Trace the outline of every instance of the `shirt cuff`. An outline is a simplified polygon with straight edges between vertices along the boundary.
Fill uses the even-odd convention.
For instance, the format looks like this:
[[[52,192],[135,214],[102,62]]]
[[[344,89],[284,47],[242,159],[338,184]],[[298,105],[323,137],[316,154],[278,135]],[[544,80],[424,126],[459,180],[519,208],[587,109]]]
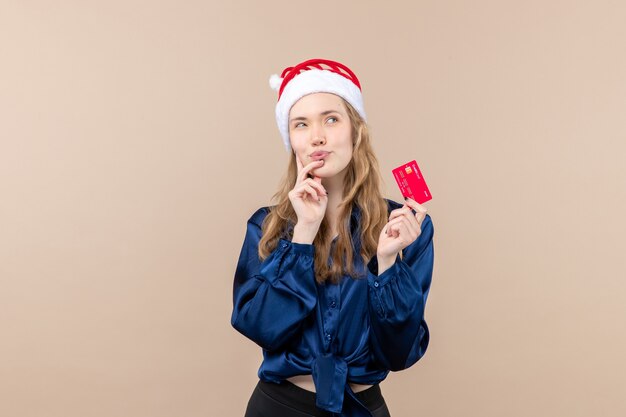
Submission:
[[[375,275],[378,270],[378,263],[377,256],[374,256],[368,265],[369,271],[368,277],[369,285],[375,288],[379,288],[387,284],[392,278],[400,273],[400,262],[402,262],[398,254],[393,265],[392,265],[381,274],[379,275]]]
[[[279,240],[279,246],[284,249],[289,248],[287,247],[292,246],[293,252],[296,253],[305,255],[314,256],[314,244],[295,243],[285,239],[281,238]]]

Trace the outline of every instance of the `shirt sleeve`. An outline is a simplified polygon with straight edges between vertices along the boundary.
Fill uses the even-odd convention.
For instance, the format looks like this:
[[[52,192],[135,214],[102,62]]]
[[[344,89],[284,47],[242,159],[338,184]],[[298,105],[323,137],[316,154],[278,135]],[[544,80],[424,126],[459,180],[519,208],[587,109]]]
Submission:
[[[276,248],[262,263],[258,256],[258,245],[262,235],[260,209],[248,220],[246,233],[235,273],[233,292],[233,310],[230,322],[234,328],[266,350],[270,351],[279,349],[299,331],[303,319],[311,313],[317,303],[317,292],[314,274],[314,246],[310,244],[293,243],[285,239],[280,239]]]
[[[370,344],[375,360],[385,369],[395,371],[408,368],[416,362],[425,354],[429,341],[429,331],[424,318],[424,310],[431,283],[434,257],[433,242],[434,230],[431,217],[427,214],[421,226],[422,231],[419,237],[403,250],[403,260],[398,255],[394,264],[378,276],[378,263],[375,255],[368,265],[368,288],[370,319]]]

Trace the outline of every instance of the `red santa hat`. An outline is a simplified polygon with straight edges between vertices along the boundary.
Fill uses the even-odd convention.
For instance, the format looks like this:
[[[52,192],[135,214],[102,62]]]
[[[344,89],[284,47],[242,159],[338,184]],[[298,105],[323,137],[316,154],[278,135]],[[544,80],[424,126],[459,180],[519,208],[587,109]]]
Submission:
[[[286,148],[289,153],[291,149],[289,137],[288,121],[290,109],[299,99],[308,94],[322,92],[335,94],[341,97],[351,104],[364,120],[366,120],[360,83],[355,74],[346,66],[335,61],[320,59],[311,59],[291,67],[285,68],[280,76],[276,74],[272,75],[269,80],[271,88],[278,91],[278,100],[275,111],[277,124]]]

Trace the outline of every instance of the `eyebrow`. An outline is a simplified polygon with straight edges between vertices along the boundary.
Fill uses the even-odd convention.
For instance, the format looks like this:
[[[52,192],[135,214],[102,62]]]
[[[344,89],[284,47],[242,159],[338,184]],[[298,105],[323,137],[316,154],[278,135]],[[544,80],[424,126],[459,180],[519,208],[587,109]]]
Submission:
[[[341,114],[339,111],[335,110],[327,110],[320,113],[320,116],[324,116],[333,113]],[[307,118],[302,116],[298,117],[297,117],[290,119],[290,123],[291,122],[299,120],[307,120]]]

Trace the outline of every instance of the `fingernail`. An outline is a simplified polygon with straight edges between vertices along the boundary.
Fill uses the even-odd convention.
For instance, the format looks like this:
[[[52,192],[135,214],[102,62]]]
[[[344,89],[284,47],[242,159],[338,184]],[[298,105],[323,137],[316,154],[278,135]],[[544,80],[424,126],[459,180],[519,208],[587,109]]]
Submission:
[[[404,197],[405,201],[408,200],[408,197]]]

